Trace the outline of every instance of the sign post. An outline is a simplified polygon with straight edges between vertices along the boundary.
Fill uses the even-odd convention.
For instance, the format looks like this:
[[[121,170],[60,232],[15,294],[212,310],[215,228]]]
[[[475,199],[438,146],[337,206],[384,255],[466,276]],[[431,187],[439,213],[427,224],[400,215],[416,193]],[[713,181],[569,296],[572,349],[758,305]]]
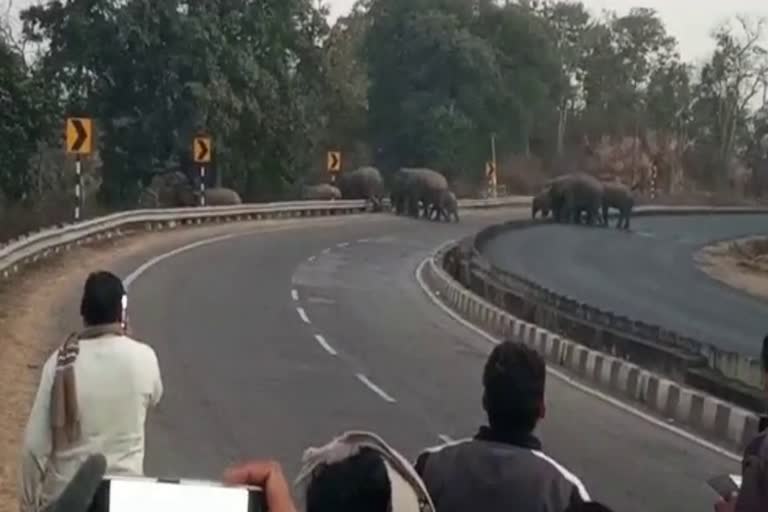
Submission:
[[[67,118],[65,127],[66,143],[66,153],[76,155],[75,166],[76,177],[75,190],[75,198],[74,219],[77,223],[81,218],[83,203],[82,176],[82,155],[88,156],[92,153],[92,119],[88,118]]]
[[[486,163],[486,167],[485,169],[486,177],[489,189],[489,197],[496,197],[497,174],[495,162],[490,161]]]
[[[491,168],[491,172],[489,178],[489,182],[491,190],[491,197],[496,199],[497,195],[497,169],[496,146],[496,138],[495,133],[491,135],[491,151],[492,155]]]
[[[337,174],[341,172],[342,164],[342,155],[340,151],[329,151],[327,154],[327,170],[331,175],[331,182],[335,183]]]
[[[207,136],[194,137],[193,148],[193,155],[195,163],[200,164],[199,170],[200,184],[200,206],[205,206],[205,190],[206,164],[211,161],[211,155],[212,145],[211,138]]]

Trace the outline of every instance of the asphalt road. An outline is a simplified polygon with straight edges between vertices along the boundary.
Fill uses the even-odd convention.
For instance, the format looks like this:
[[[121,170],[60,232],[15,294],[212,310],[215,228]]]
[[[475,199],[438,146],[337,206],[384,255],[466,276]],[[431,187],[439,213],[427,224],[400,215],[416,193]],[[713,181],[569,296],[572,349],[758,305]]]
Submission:
[[[455,439],[471,435],[483,420],[480,403],[482,366],[491,346],[430,303],[412,277],[418,264],[436,245],[501,220],[510,213],[465,213],[461,225],[432,224],[380,215],[309,223],[303,227],[243,236],[196,248],[158,263],[141,275],[131,288],[131,320],[139,336],[157,348],[167,390],[159,410],[150,419],[147,471],[151,474],[216,478],[231,461],[268,455],[283,461],[290,475],[296,474],[303,448],[324,443],[344,429],[360,428],[377,431],[409,457],[447,437]],[[547,451],[583,478],[591,492],[620,511],[710,511],[713,497],[704,482],[711,475],[739,469],[732,461],[577,390],[552,377],[548,380],[547,415],[540,432]]]
[[[766,320],[768,303],[710,278],[694,265],[693,256],[700,248],[717,241],[768,233],[768,215],[690,216],[644,217],[634,219],[631,232],[549,224],[502,234],[487,245],[485,252],[497,267],[525,276],[544,286],[595,306],[632,318],[660,325],[724,349],[754,356],[759,355],[760,343],[768,327]]]

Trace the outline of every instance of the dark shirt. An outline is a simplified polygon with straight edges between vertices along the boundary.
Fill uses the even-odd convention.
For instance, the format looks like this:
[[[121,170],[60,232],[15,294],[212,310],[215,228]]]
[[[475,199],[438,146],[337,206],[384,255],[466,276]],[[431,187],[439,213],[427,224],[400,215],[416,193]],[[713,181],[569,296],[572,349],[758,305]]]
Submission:
[[[437,512],[465,512],[469,510],[481,510],[485,512],[506,512],[513,510],[520,512],[564,512],[568,506],[591,500],[589,494],[580,480],[555,460],[543,453],[541,442],[531,433],[502,433],[483,426],[474,438],[453,443],[426,450],[419,455],[416,464],[416,470],[422,478],[434,502]]]

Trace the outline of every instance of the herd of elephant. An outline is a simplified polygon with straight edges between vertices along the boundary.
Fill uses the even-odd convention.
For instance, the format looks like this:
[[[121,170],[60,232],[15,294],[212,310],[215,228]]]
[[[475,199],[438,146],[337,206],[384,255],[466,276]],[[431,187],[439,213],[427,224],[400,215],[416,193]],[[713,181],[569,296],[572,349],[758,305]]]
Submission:
[[[628,230],[630,226],[630,220],[635,203],[632,189],[620,183],[605,183],[586,173],[577,172],[561,176],[547,182],[542,190],[534,197],[532,205],[532,216],[534,220],[540,211],[545,218],[551,213],[555,222],[579,224],[583,221],[589,225],[608,225],[609,214],[611,209],[618,210],[617,228]]]
[[[403,168],[396,172],[391,181],[390,198],[393,211],[398,215],[407,215],[417,218],[422,217],[432,220],[459,221],[458,204],[456,196],[450,189],[446,178],[440,173],[430,169],[414,168]],[[310,200],[360,199],[370,201],[375,211],[382,211],[386,187],[383,179],[378,169],[371,167],[364,167],[353,171],[340,175],[334,184],[321,184],[302,187],[302,198]]]

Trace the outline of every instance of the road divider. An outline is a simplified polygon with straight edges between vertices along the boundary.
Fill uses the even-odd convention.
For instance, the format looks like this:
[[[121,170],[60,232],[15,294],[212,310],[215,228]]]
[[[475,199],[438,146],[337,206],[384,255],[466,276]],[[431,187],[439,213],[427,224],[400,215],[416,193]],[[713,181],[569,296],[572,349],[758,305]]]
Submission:
[[[229,206],[133,210],[114,214],[82,222],[46,229],[25,235],[0,246],[0,280],[8,279],[27,265],[72,249],[79,246],[123,236],[126,232],[141,229],[148,231],[159,231],[181,227],[215,223],[343,215],[363,213],[370,209],[366,201],[303,201],[272,203],[248,204]],[[482,200],[460,200],[460,208],[473,209],[523,206],[530,204],[531,198],[523,196],[511,196],[507,198]]]
[[[525,220],[492,227],[471,238],[441,248],[423,266],[421,276],[425,284],[443,304],[462,318],[498,339],[510,338],[522,341],[538,350],[552,366],[564,368],[578,378],[626,403],[633,403],[663,419],[667,423],[681,425],[701,436],[729,449],[742,449],[757,431],[758,417],[753,411],[730,400],[713,396],[711,388],[701,389],[691,383],[691,373],[701,375],[713,372],[702,359],[683,349],[685,345],[663,347],[658,338],[643,340],[629,337],[625,332],[602,330],[599,337],[589,323],[605,319],[605,313],[581,304],[575,310],[570,299],[558,296],[517,276],[513,279],[498,276],[497,270],[484,260],[478,250],[484,242],[504,230],[531,227],[534,222]],[[766,209],[744,208],[648,207],[640,210],[639,215],[668,215],[742,213],[768,213]],[[686,375],[688,382],[665,372],[683,371],[686,356],[691,364]],[[637,343],[639,347],[631,348],[613,345],[611,350],[605,350],[620,334],[625,343]],[[541,325],[565,327],[570,335],[549,330]],[[579,336],[598,342],[595,347],[584,344]],[[656,357],[655,366],[650,368],[643,363]],[[648,360],[630,357],[644,352]],[[660,347],[669,350],[664,357],[660,356]],[[576,311],[582,323],[573,322]],[[648,347],[649,343],[656,343],[657,347]]]

